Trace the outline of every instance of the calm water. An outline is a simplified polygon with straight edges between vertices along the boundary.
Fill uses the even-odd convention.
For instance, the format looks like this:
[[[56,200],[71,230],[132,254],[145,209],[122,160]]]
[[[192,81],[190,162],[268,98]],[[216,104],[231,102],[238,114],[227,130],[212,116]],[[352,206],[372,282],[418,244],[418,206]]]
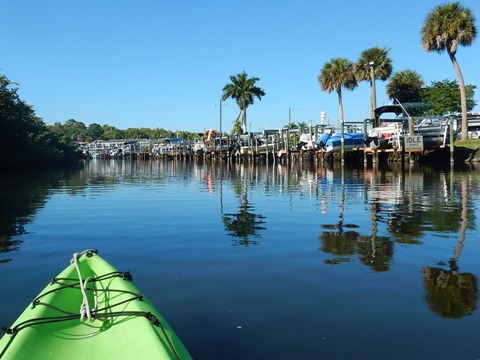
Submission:
[[[120,270],[131,270],[136,284],[164,315],[196,359],[478,359],[480,355],[480,318],[478,288],[480,272],[480,239],[477,220],[480,216],[480,171],[467,166],[455,170],[408,167],[403,174],[398,164],[380,167],[357,168],[301,165],[283,166],[203,164],[155,161],[112,161],[87,162],[83,168],[75,171],[0,174],[0,325],[10,325],[46,283],[66,266],[74,252],[93,247]]]

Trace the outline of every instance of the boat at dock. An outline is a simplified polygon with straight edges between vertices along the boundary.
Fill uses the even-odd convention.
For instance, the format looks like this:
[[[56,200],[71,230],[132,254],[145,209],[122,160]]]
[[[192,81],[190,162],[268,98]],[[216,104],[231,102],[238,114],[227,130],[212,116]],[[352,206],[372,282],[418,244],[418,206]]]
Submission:
[[[315,133],[305,133],[300,135],[300,137],[299,141],[297,145],[297,150],[305,150],[303,151],[316,150],[317,148],[317,138]]]
[[[165,138],[158,141],[158,144],[154,145],[152,149],[152,152],[154,155],[163,156],[167,155],[172,156],[179,152],[187,154],[191,153],[191,147],[188,141],[183,138],[175,138],[171,137],[169,138]]]
[[[372,127],[365,139],[365,144],[367,148],[382,150],[401,150],[404,143],[404,139],[408,136],[415,136],[422,140],[422,150],[432,150],[444,147],[450,143],[450,127],[453,126],[449,118],[442,116],[427,115],[427,111],[432,107],[428,104],[418,103],[397,103],[379,107],[374,110],[375,117],[372,121]],[[420,114],[412,116],[411,113]]]
[[[268,138],[262,135],[258,135],[250,136],[248,135],[243,137],[240,141],[241,147],[240,145],[239,152],[241,155],[252,154],[256,154],[269,153],[274,152],[275,148],[275,142],[270,142]]]
[[[344,150],[346,151],[363,150],[364,146],[364,132],[353,132],[351,133],[343,133]],[[341,150],[342,136],[338,134],[334,134],[326,141],[325,148],[326,153],[339,151]]]
[[[193,153],[197,155],[203,155],[210,154],[218,150],[221,152],[227,152],[228,150],[227,141],[224,145],[220,132],[213,129],[209,129],[203,133],[198,133],[200,139],[194,142],[192,148]]]

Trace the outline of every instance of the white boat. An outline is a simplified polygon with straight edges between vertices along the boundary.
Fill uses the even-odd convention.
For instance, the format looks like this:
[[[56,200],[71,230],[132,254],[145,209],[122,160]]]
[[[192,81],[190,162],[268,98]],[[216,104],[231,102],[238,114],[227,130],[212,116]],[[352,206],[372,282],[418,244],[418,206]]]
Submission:
[[[450,136],[450,120],[444,117],[427,115],[426,113],[431,107],[431,105],[420,103],[408,103],[402,104],[398,103],[379,107],[375,109],[375,119],[373,119],[373,127],[369,132],[365,140],[365,145],[373,149],[401,149],[404,137],[409,135],[409,129],[410,123],[413,130],[413,136],[421,136],[423,143],[423,150],[429,150],[439,148],[449,144]],[[423,112],[422,116],[409,116],[414,110]]]
[[[173,155],[177,153],[190,153],[191,149],[187,141],[183,138],[163,138],[159,143],[153,150],[154,154],[163,155]]]
[[[260,136],[255,136],[251,138],[251,141],[247,141],[243,140],[239,150],[240,154],[254,154],[269,153],[273,152],[275,148],[275,144],[268,142],[267,138]]]
[[[317,140],[315,134],[307,133],[303,133],[305,134],[301,134],[299,141],[297,145],[297,150],[302,150],[306,151],[311,150],[316,150],[317,148]]]

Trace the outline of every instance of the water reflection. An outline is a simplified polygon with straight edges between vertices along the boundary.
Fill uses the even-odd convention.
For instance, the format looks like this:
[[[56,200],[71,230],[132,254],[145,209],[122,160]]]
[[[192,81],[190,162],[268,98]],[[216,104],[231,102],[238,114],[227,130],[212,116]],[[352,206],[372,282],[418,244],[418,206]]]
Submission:
[[[0,325],[10,324],[38,286],[58,270],[60,254],[88,247],[97,247],[119,266],[131,266],[140,275],[141,286],[172,323],[196,358],[221,358],[227,351],[239,358],[281,357],[296,358],[397,358],[473,358],[478,352],[478,286],[479,230],[475,220],[480,216],[480,171],[474,168],[453,169],[406,166],[404,172],[398,164],[378,166],[300,163],[257,165],[220,162],[132,161],[91,161],[74,173],[50,172],[15,175],[0,173],[0,282],[4,293],[2,307],[11,311],[0,313]],[[285,344],[279,342],[285,322],[295,329]]]
[[[450,261],[450,269],[437,268],[431,267],[424,267],[423,271],[425,291],[425,300],[431,310],[442,317],[451,318],[460,318],[472,314],[477,307],[478,297],[477,279],[475,275],[470,273],[460,273],[454,261]]]
[[[344,262],[349,262],[353,256],[358,256],[359,260],[376,272],[388,271],[390,263],[393,257],[393,242],[387,237],[377,235],[377,219],[380,208],[379,202],[374,199],[370,205],[371,234],[363,234],[351,229],[360,228],[355,224],[344,224],[345,214],[345,203],[347,200],[345,184],[345,172],[343,168],[340,171],[340,181],[338,182],[340,189],[339,220],[337,224],[323,224],[322,227],[326,230],[321,233],[320,239],[322,243],[321,249],[323,252],[336,256],[332,259],[326,259],[324,263],[331,264],[338,264]],[[362,195],[361,186],[355,186],[354,188],[350,182],[349,191],[349,197],[358,198],[363,195],[364,201],[368,203],[369,192],[368,186],[364,187]],[[370,181],[373,181],[373,177],[370,171]],[[325,206],[323,200],[321,205]],[[351,191],[354,189],[359,189],[356,191]]]
[[[462,174],[456,174],[452,172],[445,172],[426,167],[420,170],[412,167],[406,172],[367,172],[369,179],[366,183],[372,204],[379,204],[375,211],[383,216],[388,224],[389,233],[394,237],[395,241],[404,244],[421,244],[421,239],[427,231],[452,232],[459,232],[462,216],[458,210],[461,206],[467,212],[474,207],[472,199],[462,198],[457,194],[459,186],[453,179],[467,181],[467,177]],[[470,188],[470,192],[478,194],[479,188],[475,180],[461,185],[465,188]],[[460,200],[471,204],[460,204]]]
[[[430,309],[442,317],[453,318],[460,318],[472,314],[477,307],[478,297],[477,277],[471,273],[460,273],[458,263],[464,244],[468,222],[468,178],[462,177],[460,182],[461,194],[460,228],[459,237],[454,256],[448,261],[449,268],[425,267],[422,270],[424,278],[425,295],[424,297]],[[445,265],[442,261],[438,265]]]
[[[0,173],[0,265],[7,263],[12,260],[4,254],[19,250],[22,240],[16,239],[18,237],[27,234],[26,226],[31,223],[36,213],[44,206],[52,192],[52,188],[60,186],[66,186],[74,181],[77,171],[75,170],[59,170],[55,171],[38,171],[30,173]]]
[[[222,220],[228,235],[232,237],[234,246],[241,246],[258,245],[261,236],[259,232],[266,229],[263,226],[265,217],[260,214],[255,214],[253,205],[249,203],[248,196],[248,187],[250,179],[249,175],[251,172],[236,173],[236,167],[228,166],[224,167],[223,164],[219,166],[220,180],[220,195]],[[223,209],[223,173],[226,172],[230,174],[230,178],[233,183],[232,189],[240,203],[238,212],[234,213],[225,213]]]
[[[373,271],[378,272],[389,271],[389,265],[393,257],[393,242],[386,237],[381,237],[362,235],[355,231],[346,231],[340,230],[336,232],[328,231],[323,231],[320,238],[322,245],[320,250],[328,254],[334,255],[334,258],[325,260],[326,264],[338,264],[342,262],[349,262],[354,255],[357,255],[360,261],[364,264],[370,267]]]
[[[243,246],[256,245],[260,242],[257,239],[261,238],[259,231],[266,229],[260,225],[264,223],[264,216],[251,212],[254,208],[243,201],[239,208],[239,213],[223,214],[222,218],[227,231],[230,236],[234,237],[234,245],[241,245]]]
[[[175,161],[90,161],[81,171],[35,173],[14,177],[2,174],[2,207],[0,211],[2,253],[18,250],[21,243],[13,238],[26,233],[25,226],[47,200],[48,196],[56,191],[62,191],[73,196],[82,195],[86,189],[102,191],[115,188],[119,184],[138,186],[151,186],[153,181],[157,188],[174,183],[195,183],[201,189],[219,196],[221,220],[227,234],[232,238],[234,245],[254,245],[259,243],[263,232],[270,231],[266,227],[267,216],[256,211],[254,204],[257,200],[251,196],[252,190],[261,189],[265,197],[288,197],[290,210],[294,208],[296,199],[308,199],[318,207],[321,217],[320,250],[333,256],[324,262],[335,264],[350,261],[355,257],[376,272],[388,271],[393,257],[395,243],[410,245],[422,244],[427,233],[465,233],[467,227],[475,227],[474,201],[479,199],[468,194],[480,194],[479,172],[474,169],[463,169],[459,171],[412,166],[402,169],[401,165],[393,163],[383,167],[375,166],[344,167],[337,164],[322,164],[300,163],[285,165],[256,166],[251,164],[202,163]],[[225,191],[238,199],[237,211],[224,210],[223,199]],[[360,220],[357,209],[353,214],[350,209],[360,206],[365,210]]]

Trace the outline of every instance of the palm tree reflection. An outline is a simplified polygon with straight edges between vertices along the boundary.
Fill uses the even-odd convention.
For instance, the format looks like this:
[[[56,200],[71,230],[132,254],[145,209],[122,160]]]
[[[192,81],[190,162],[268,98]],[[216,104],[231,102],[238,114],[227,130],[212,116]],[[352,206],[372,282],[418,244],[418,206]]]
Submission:
[[[477,307],[478,295],[477,279],[475,275],[470,273],[460,273],[457,263],[463,248],[468,222],[468,210],[467,206],[468,198],[468,179],[463,176],[461,184],[461,194],[462,202],[460,235],[455,252],[454,257],[449,260],[449,270],[433,267],[424,267],[422,270],[424,279],[425,295],[425,300],[432,311],[443,317],[450,318],[460,318],[466,316],[471,315]],[[443,266],[443,263],[438,264]]]
[[[358,255],[361,262],[370,267],[373,271],[378,272],[389,271],[389,264],[393,256],[393,242],[387,237],[377,236],[378,229],[377,228],[379,204],[374,201],[372,202],[371,215],[372,229],[370,235],[362,235],[358,232],[351,229],[358,228],[358,226],[353,224],[344,224],[345,194],[344,173],[342,167],[341,176],[341,188],[339,220],[337,224],[321,226],[328,231],[323,231],[320,237],[322,244],[320,251],[335,255],[333,259],[326,260],[325,263],[330,264],[337,264],[350,261],[353,256]],[[344,228],[348,228],[350,230],[344,231]]]
[[[246,246],[258,244],[258,240],[253,240],[261,237],[258,231],[266,229],[260,225],[266,223],[262,220],[266,217],[252,212],[253,206],[249,206],[246,196],[242,196],[242,202],[239,208],[239,212],[237,213],[223,214],[222,218],[226,229],[231,236],[239,239],[234,239],[234,245],[241,245]]]
[[[241,180],[234,186],[234,190],[241,199],[238,213],[223,213],[223,189],[222,185],[223,179],[223,174],[221,169],[220,174],[220,192],[221,206],[222,220],[229,235],[234,238],[233,242],[235,246],[241,245],[242,246],[257,245],[259,240],[254,240],[261,237],[258,231],[266,229],[260,225],[264,223],[265,216],[253,212],[254,207],[248,203],[248,192],[247,188],[248,180],[238,176],[237,179]]]
[[[441,268],[428,267],[424,267],[423,271],[425,291],[425,300],[432,311],[443,317],[450,318],[460,318],[472,314],[477,307],[478,295],[477,282],[476,275],[469,273],[459,273],[456,263],[452,260],[450,263],[450,270],[445,270]]]
[[[324,260],[328,264],[337,264],[345,262],[350,262],[353,256],[357,255],[360,261],[371,268],[374,272],[380,272],[389,271],[390,267],[390,263],[393,257],[393,243],[389,238],[376,236],[375,237],[362,235],[356,231],[350,230],[344,232],[342,227],[336,231],[323,231],[320,238],[322,243],[321,250],[325,253],[336,255],[333,259]],[[355,225],[345,225],[345,227],[351,227]],[[327,224],[324,228],[330,228]]]

